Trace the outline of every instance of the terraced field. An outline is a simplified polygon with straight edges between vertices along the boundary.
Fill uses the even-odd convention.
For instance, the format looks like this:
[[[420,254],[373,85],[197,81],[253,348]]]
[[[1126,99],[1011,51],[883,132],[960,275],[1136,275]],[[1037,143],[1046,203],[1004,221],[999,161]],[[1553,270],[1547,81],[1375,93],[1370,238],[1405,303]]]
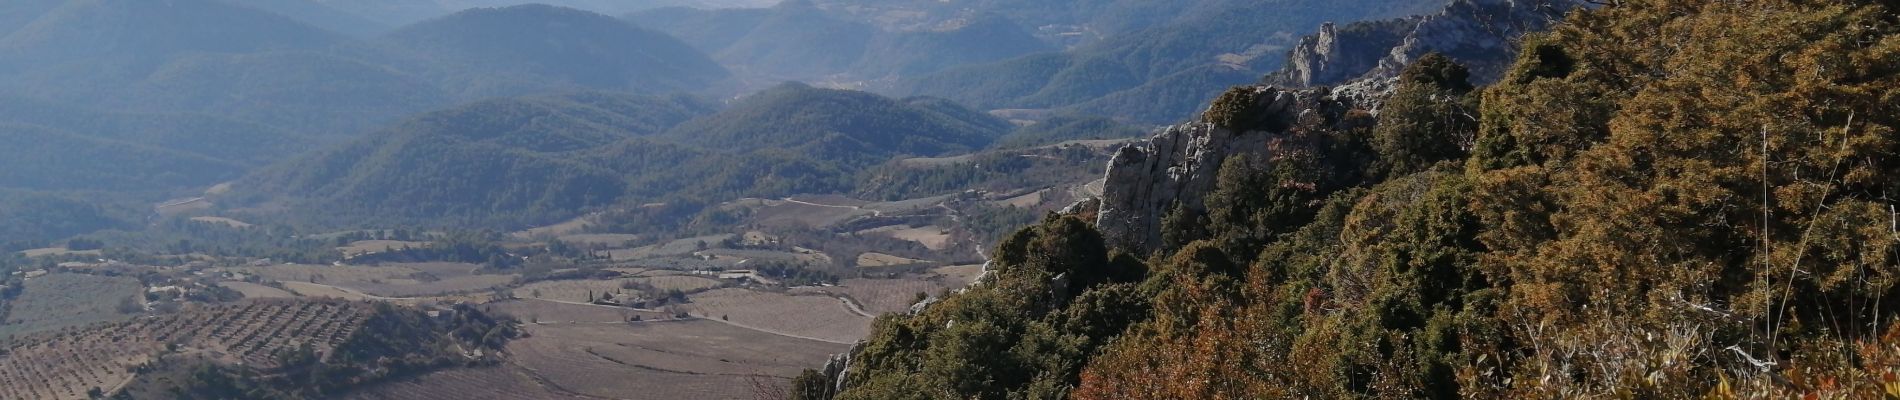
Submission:
[[[133,378],[135,367],[148,361],[169,345],[176,345],[179,351],[202,353],[226,362],[238,362],[265,370],[276,368],[276,353],[308,343],[325,355],[353,333],[373,312],[363,303],[259,300],[224,306],[201,308],[168,315],[94,326],[83,330],[38,336],[12,341],[0,356],[0,399],[85,399],[87,390],[96,387],[109,394]]]

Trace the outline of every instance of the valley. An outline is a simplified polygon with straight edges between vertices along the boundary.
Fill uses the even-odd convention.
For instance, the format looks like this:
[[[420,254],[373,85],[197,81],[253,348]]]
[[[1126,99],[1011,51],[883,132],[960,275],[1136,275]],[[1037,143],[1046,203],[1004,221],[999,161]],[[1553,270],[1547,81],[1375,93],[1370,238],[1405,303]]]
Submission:
[[[1900,293],[1900,161],[1900,6],[1873,0],[0,0],[0,400],[288,399],[749,399],[772,400],[1423,398],[1900,399],[1900,308],[1883,297]]]

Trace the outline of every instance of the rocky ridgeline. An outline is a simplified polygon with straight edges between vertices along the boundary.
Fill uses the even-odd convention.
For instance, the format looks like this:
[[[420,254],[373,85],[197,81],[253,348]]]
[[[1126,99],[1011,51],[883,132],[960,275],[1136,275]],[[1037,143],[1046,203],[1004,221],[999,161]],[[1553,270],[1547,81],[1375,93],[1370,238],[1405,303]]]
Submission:
[[[1303,38],[1288,55],[1286,67],[1263,80],[1266,84],[1287,87],[1337,86],[1334,91],[1338,96],[1355,98],[1367,109],[1376,109],[1379,98],[1393,89],[1396,78],[1406,65],[1426,54],[1436,52],[1454,59],[1471,71],[1473,84],[1486,85],[1500,78],[1516,56],[1516,43],[1524,34],[1543,30],[1582,3],[1577,0],[1456,0],[1438,13],[1390,20],[1360,22],[1339,26],[1324,24],[1316,34]]]
[[[1353,106],[1350,99],[1335,96],[1326,88],[1287,90],[1266,86],[1253,87],[1257,104],[1243,105],[1252,119],[1245,126],[1265,127],[1261,129],[1236,129],[1209,122],[1195,122],[1169,127],[1148,140],[1122,147],[1109,162],[1099,210],[1098,227],[1109,245],[1147,253],[1161,244],[1162,217],[1178,203],[1199,210],[1206,195],[1212,192],[1220,166],[1228,157],[1244,154],[1256,155],[1261,160],[1272,151],[1277,132],[1303,118],[1322,118],[1328,121],[1339,121]]]
[[[1161,218],[1177,205],[1196,211],[1204,210],[1203,199],[1212,189],[1222,163],[1229,157],[1247,153],[1269,159],[1273,144],[1287,127],[1304,118],[1320,117],[1335,121],[1351,108],[1376,112],[1380,101],[1396,87],[1396,78],[1407,64],[1426,54],[1438,51],[1469,67],[1474,85],[1496,81],[1516,57],[1515,42],[1525,34],[1545,29],[1580,3],[1574,0],[1457,0],[1436,14],[1390,20],[1322,26],[1317,34],[1306,37],[1290,52],[1287,65],[1253,89],[1260,104],[1248,106],[1257,129],[1235,130],[1207,122],[1194,122],[1166,128],[1148,140],[1122,147],[1109,162],[1097,225],[1110,245],[1146,253],[1160,246]]]

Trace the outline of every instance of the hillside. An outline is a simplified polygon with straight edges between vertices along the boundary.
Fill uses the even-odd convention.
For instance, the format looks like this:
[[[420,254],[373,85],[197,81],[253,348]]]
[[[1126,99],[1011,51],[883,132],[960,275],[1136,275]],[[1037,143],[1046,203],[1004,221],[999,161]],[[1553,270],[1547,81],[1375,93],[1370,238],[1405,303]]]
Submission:
[[[133,191],[177,188],[211,184],[233,177],[243,169],[236,163],[167,149],[87,136],[40,126],[9,124],[0,124],[0,140],[8,144],[5,156],[0,165],[7,173],[0,177],[0,188],[55,190],[80,189]]]
[[[953,66],[1001,60],[1050,49],[1021,26],[995,15],[979,16],[972,21],[927,29],[891,30],[866,21],[819,8],[805,2],[785,2],[769,8],[708,10],[682,7],[661,8],[630,14],[626,18],[637,25],[651,27],[677,36],[733,68],[770,79],[836,79],[839,74],[853,79],[871,80],[923,74]]]
[[[0,96],[0,122],[41,127],[64,133],[185,153],[251,166],[262,165],[305,150],[319,141],[258,124],[236,121],[207,114],[121,112],[109,112],[30,99]],[[69,176],[75,180],[87,180],[82,176]],[[19,148],[8,148],[5,152],[19,151]]]
[[[515,224],[611,203],[626,190],[620,173],[581,160],[591,150],[627,138],[657,132],[706,111],[700,104],[675,99],[596,93],[484,101],[417,116],[347,145],[270,166],[241,180],[232,199],[238,204],[285,202],[276,205],[293,215],[324,219],[323,224],[345,224],[373,217],[401,221],[431,218],[449,219],[454,224],[478,221],[499,224]]]
[[[177,56],[193,52],[238,53],[285,49],[312,49],[337,43],[342,37],[278,15],[212,0],[79,0],[66,2],[0,38],[0,72],[8,72],[1,84],[31,93],[70,96],[109,88],[114,83],[134,79]]]
[[[949,104],[923,99],[899,101],[865,93],[818,89],[792,84],[751,96],[717,112],[689,99],[593,93],[483,101],[416,117],[345,146],[274,165],[243,179],[225,201],[246,212],[318,226],[347,226],[366,221],[411,223],[433,226],[519,227],[556,221],[590,210],[626,202],[684,201],[698,205],[746,196],[780,196],[801,193],[849,192],[855,172],[901,155],[936,155],[982,148],[1011,127],[1005,122]]]
[[[817,6],[860,20],[868,21],[890,30],[912,30],[956,24],[972,15],[994,15],[1018,22],[1022,27],[1031,29],[1039,39],[1058,47],[1078,45],[1167,23],[1188,14],[1193,14],[1227,0],[1113,0],[1091,1],[991,0],[975,2],[948,2],[925,0],[811,0]]]
[[[246,7],[269,12],[294,19],[303,23],[326,30],[356,37],[368,37],[388,31],[396,25],[374,20],[367,16],[355,14],[326,5],[316,0],[224,0],[229,4],[242,7]]]
[[[1900,290],[1891,276],[1900,247],[1892,227],[1895,153],[1893,99],[1900,91],[1900,33],[1891,4],[1664,0],[1625,2],[1574,12],[1547,33],[1532,34],[1496,85],[1473,87],[1474,73],[1445,56],[1427,54],[1403,70],[1375,116],[1358,99],[1318,88],[1241,87],[1225,93],[1197,121],[1175,126],[1115,154],[1101,201],[1023,230],[997,244],[985,281],[912,314],[881,318],[867,342],[800,381],[792,391],[835,399],[914,398],[1874,398],[1892,395],[1896,381],[1895,310],[1879,300]]]
[[[389,60],[388,64],[430,80],[463,98],[516,95],[561,89],[628,90],[651,93],[696,90],[727,76],[726,70],[685,43],[664,34],[636,27],[613,18],[580,10],[540,5],[527,5],[502,8],[475,8],[408,26],[370,41],[367,57]]]
[[[111,104],[148,112],[213,114],[275,127],[328,142],[352,138],[367,130],[416,113],[453,104],[451,95],[422,77],[345,56],[315,51],[285,51],[242,54],[200,54],[185,56],[163,66],[136,83],[124,88]]]
[[[994,63],[957,67],[900,81],[888,90],[895,94],[940,96],[981,108],[1065,109],[1099,115],[1131,116],[1150,123],[1169,123],[1229,86],[1248,83],[1280,67],[1286,51],[1296,44],[1293,32],[1305,32],[1324,22],[1388,18],[1415,14],[1439,8],[1440,2],[1425,2],[1280,0],[1264,4],[1252,2],[1222,2],[1203,5],[1166,23],[1115,36],[1063,52],[1038,54]],[[1166,80],[1165,87],[1148,85]]]
[[[925,99],[897,100],[862,92],[814,88],[792,83],[751,95],[719,113],[689,121],[663,135],[684,144],[743,152],[772,149],[808,154],[815,158],[848,163],[871,159],[883,159],[898,155],[939,155],[981,148],[1012,127],[1005,122],[964,108],[956,104]]]

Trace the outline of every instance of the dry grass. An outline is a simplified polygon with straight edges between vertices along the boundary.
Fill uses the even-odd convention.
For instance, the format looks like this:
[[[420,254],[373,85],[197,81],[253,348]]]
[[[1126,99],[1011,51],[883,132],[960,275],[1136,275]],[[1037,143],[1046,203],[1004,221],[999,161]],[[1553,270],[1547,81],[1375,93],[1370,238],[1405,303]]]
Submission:
[[[783,382],[806,368],[822,364],[831,354],[848,350],[844,345],[784,337],[703,320],[614,324],[531,325],[526,328],[532,336],[512,342],[508,347],[515,363],[562,390],[598,397],[669,399],[698,398],[751,398],[749,381],[760,378]]]
[[[911,259],[887,254],[871,252],[859,254],[856,260],[855,265],[859,267],[880,267],[928,263],[929,261],[923,260]]]
[[[355,301],[375,299],[374,297],[360,292],[327,285],[304,282],[287,281],[282,282],[286,289],[300,296],[307,297],[329,298]]]
[[[293,298],[298,296],[294,293],[273,287],[253,283],[238,281],[228,281],[219,283],[219,285],[239,292],[247,298]]]
[[[918,292],[934,298],[947,289],[959,289],[968,285],[950,279],[938,277],[932,278],[881,279],[847,279],[837,286],[816,289],[849,297],[859,303],[865,311],[875,314],[907,312],[916,299]]]
[[[479,292],[510,284],[518,275],[473,275],[479,266],[462,263],[403,263],[380,266],[334,266],[289,264],[263,267],[251,267],[233,268],[232,272],[248,274],[288,284],[295,282],[314,283],[382,297],[414,297]],[[298,286],[335,296],[340,294],[330,290],[309,285]]]
[[[381,384],[346,395],[347,399],[380,400],[551,400],[586,399],[586,397],[569,394],[541,384],[521,368],[513,365],[490,367],[457,368],[425,374],[417,377]]]
[[[545,400],[587,399],[587,397],[566,393],[539,383],[526,371],[513,364],[491,367],[459,368],[430,373],[414,378],[381,384],[368,389],[348,394],[345,398],[371,400]]]
[[[192,221],[224,225],[233,228],[237,228],[241,229],[250,227],[252,224],[230,218],[209,216],[191,217]]]
[[[949,247],[951,243],[951,236],[947,228],[933,225],[918,227],[909,227],[901,225],[894,225],[861,231],[857,233],[868,235],[874,234],[887,236],[896,239],[916,242],[932,250],[942,250]]]
[[[978,278],[982,275],[984,266],[980,264],[972,264],[968,265],[948,266],[931,269],[931,273],[949,279],[953,282],[957,282],[959,287],[965,287],[975,283]]]
[[[691,302],[684,307],[694,315],[712,319],[719,319],[743,326],[769,332],[836,342],[853,342],[868,335],[870,318],[851,311],[842,300],[826,296],[765,292],[743,289],[720,289],[690,296]]]

